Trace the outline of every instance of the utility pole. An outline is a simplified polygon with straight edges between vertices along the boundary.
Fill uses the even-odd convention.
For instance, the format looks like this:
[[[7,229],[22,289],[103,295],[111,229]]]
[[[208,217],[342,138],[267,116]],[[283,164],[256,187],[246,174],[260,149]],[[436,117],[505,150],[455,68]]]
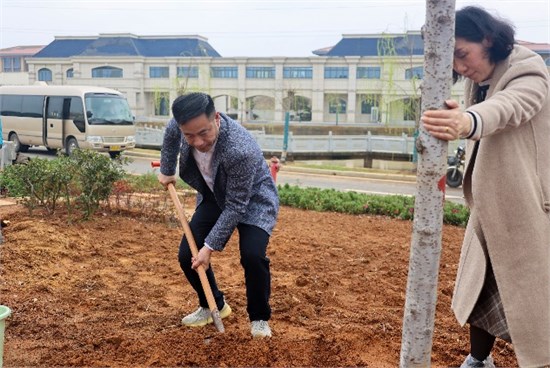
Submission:
[[[415,203],[412,239],[403,326],[400,364],[400,368],[417,367],[429,367],[431,362],[431,353],[437,295],[437,290],[443,222],[443,209],[445,194],[445,169],[448,146],[448,142],[439,140],[430,135],[422,126],[415,143],[419,156],[417,179],[417,191]],[[450,97],[452,81],[455,17],[455,0],[426,0],[426,22],[423,28],[424,50],[424,78],[422,88],[422,111],[445,108],[444,101]]]

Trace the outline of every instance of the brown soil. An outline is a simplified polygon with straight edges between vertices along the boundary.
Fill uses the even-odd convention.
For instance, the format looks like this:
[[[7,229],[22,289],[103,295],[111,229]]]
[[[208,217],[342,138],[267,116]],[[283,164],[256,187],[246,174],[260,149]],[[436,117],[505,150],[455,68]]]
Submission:
[[[223,253],[214,255],[213,262],[219,283],[234,313],[224,321],[226,332],[220,335],[212,325],[196,329],[180,326],[181,316],[196,309],[197,299],[180,270],[177,260],[177,250],[182,232],[173,221],[144,219],[135,213],[98,213],[91,221],[68,223],[65,215],[30,215],[20,206],[0,207],[0,216],[12,222],[3,232],[5,238],[1,250],[0,303],[12,308],[5,332],[4,366],[98,366],[121,367],[156,366],[275,366],[279,367],[338,366],[396,367],[399,363],[402,321],[412,226],[411,222],[375,217],[312,212],[283,207],[268,250],[272,268],[272,328],[275,335],[270,339],[251,339],[247,316],[243,271],[239,264],[237,234],[233,237]],[[457,324],[450,306],[460,247],[464,229],[445,225],[444,231],[432,359],[433,366],[459,366],[468,350],[468,331]],[[499,341],[492,354],[498,366],[517,366],[512,346]]]

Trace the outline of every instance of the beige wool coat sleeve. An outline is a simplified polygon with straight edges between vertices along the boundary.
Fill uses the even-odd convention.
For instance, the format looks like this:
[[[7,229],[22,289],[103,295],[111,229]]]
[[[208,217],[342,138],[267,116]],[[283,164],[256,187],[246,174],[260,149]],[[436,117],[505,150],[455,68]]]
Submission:
[[[510,56],[505,60],[497,64],[492,76],[486,101],[476,104],[473,98],[478,87],[470,81],[466,81],[466,99],[467,109],[478,113],[482,117],[483,127],[478,149],[474,152],[475,142],[468,142],[467,161],[463,186],[465,197],[471,212],[462,248],[452,307],[459,322],[464,325],[473,309],[483,285],[488,256],[493,267],[509,330],[519,364],[523,367],[536,367],[550,365],[550,114],[549,93],[550,79],[547,68],[540,56],[521,46],[515,46]],[[479,234],[483,234],[486,240],[488,255],[484,254]]]

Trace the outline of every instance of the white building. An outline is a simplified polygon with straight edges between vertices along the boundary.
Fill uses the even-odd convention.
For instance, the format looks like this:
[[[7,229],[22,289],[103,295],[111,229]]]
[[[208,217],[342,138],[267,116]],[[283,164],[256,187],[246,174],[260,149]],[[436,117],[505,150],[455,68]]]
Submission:
[[[139,120],[166,120],[170,113],[171,102],[182,92],[203,91],[213,96],[218,110],[223,111],[242,121],[283,122],[287,110],[292,120],[319,122],[375,123],[401,126],[414,124],[419,112],[418,100],[420,95],[419,87],[423,73],[423,44],[419,31],[402,34],[345,35],[339,43],[330,48],[314,51],[312,57],[222,57],[208,43],[206,38],[199,36],[138,36],[131,34],[103,34],[87,37],[56,37],[54,41],[26,60],[28,66],[27,79],[21,84],[42,81],[52,84],[93,85],[114,88],[124,93]],[[462,102],[462,83],[452,88],[452,97]],[[540,53],[548,61],[550,50],[546,44]],[[19,84],[15,81],[2,77],[0,83]]]
[[[2,49],[0,49],[0,61],[1,65],[0,70],[0,85],[25,85],[29,83],[29,76],[28,65],[25,59],[34,55],[40,51],[45,46],[18,46]]]

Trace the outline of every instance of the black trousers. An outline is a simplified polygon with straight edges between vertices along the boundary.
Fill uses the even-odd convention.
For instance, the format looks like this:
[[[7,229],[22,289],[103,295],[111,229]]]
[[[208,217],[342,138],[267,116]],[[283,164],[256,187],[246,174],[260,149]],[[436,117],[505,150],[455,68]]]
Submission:
[[[269,320],[271,316],[271,309],[269,304],[271,280],[269,259],[266,255],[266,251],[269,240],[269,234],[260,228],[252,225],[240,224],[236,227],[239,233],[240,262],[244,270],[247,300],[247,311],[251,321],[260,320]],[[206,198],[197,208],[190,222],[190,227],[193,233],[197,246],[200,250],[204,245],[204,240],[215,224],[222,211],[215,202]],[[181,267],[186,277],[198,295],[201,307],[208,308],[208,304],[197,272],[191,268],[191,260],[192,256],[187,239],[184,235],[180,245],[178,258]],[[224,295],[218,288],[212,266],[212,264],[206,272],[218,309],[222,310],[224,303]]]

